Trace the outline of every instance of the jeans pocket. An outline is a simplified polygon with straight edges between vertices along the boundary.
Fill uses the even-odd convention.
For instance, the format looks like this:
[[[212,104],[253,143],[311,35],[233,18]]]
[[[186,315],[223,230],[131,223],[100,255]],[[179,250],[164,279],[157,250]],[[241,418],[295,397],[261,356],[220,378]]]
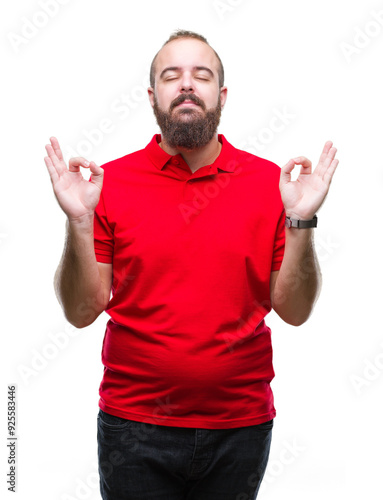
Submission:
[[[272,419],[270,420],[260,424],[256,424],[255,427],[261,429],[272,429],[274,424],[274,419]]]
[[[103,411],[103,410],[99,409],[98,418],[98,422],[105,428],[117,430],[121,430],[125,429],[129,427],[135,423],[135,421],[112,415]]]

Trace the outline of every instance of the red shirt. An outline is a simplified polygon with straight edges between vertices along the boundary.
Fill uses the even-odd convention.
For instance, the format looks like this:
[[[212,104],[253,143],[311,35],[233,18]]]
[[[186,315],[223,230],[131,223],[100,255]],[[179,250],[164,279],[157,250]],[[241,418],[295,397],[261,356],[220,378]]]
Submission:
[[[160,148],[161,134],[156,134],[144,149],[104,164],[104,185],[95,216],[94,232],[96,261],[113,264],[112,298],[106,309],[111,318],[107,323],[102,352],[104,373],[100,388],[99,408],[113,415],[142,422],[171,426],[215,429],[240,427],[266,422],[276,415],[270,383],[273,378],[271,333],[263,318],[271,310],[269,284],[271,271],[280,269],[284,251],[284,210],[279,191],[280,168],[271,162],[235,148],[220,133],[221,152],[213,164],[202,167],[193,173],[180,154],[172,156]]]

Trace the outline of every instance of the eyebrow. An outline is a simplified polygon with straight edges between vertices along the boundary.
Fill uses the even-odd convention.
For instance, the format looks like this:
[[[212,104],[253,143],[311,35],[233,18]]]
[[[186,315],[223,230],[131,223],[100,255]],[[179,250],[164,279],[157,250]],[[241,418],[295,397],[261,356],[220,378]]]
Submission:
[[[162,79],[164,75],[167,71],[180,71],[181,69],[182,68],[175,66],[171,66],[173,67],[168,67],[163,70],[160,75],[159,78]],[[192,69],[198,71],[203,70],[207,71],[211,76],[212,77],[214,78],[214,74],[210,68],[203,66],[196,66]]]

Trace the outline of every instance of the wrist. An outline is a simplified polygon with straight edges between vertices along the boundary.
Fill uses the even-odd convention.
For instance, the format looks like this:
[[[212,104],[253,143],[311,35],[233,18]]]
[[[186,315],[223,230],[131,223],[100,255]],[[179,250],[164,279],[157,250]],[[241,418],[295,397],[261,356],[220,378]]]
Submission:
[[[90,212],[76,217],[67,216],[67,223],[74,226],[78,225],[82,225],[93,224],[94,218],[94,212]]]
[[[310,212],[300,214],[287,210],[285,210],[285,216],[295,220],[312,220],[316,214],[314,211],[314,213]]]
[[[315,215],[310,219],[305,219],[296,217],[292,217],[288,215],[286,215],[285,222],[285,227],[289,229],[293,228],[300,229],[307,229],[317,227],[317,216]]]
[[[310,240],[314,238],[314,228],[305,228],[304,232],[302,229],[294,227],[292,227],[287,230],[286,229],[285,235],[286,241],[290,238],[293,240],[297,240],[301,241],[306,240]]]
[[[94,223],[94,214],[88,214],[78,217],[72,218],[68,217],[66,223],[67,230],[71,232],[93,233]]]

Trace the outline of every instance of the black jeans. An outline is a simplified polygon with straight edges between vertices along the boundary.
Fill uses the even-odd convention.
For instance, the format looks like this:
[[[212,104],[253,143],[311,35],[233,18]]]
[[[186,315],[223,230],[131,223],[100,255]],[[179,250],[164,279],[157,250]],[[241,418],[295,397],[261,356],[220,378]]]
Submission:
[[[100,479],[100,489],[103,500],[255,500],[268,462],[273,424],[273,420],[261,424],[231,429],[201,429],[148,424],[113,416],[104,412],[100,408],[98,416],[98,459]]]

